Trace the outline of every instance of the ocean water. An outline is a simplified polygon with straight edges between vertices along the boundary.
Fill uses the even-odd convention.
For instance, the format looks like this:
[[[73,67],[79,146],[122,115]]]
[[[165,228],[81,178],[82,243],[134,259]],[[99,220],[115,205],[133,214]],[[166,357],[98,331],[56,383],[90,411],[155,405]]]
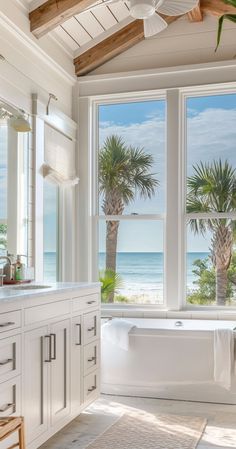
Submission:
[[[142,295],[147,295],[152,296],[156,294],[160,299],[163,295],[163,284],[164,278],[163,274],[164,268],[164,260],[163,253],[117,253],[117,272],[121,276],[122,282],[122,288],[118,290],[120,294],[131,296]],[[194,285],[195,276],[193,273],[193,262],[197,259],[205,259],[209,253],[197,252],[187,254],[187,288],[192,289]],[[99,253],[99,266],[101,270],[105,267],[105,253]]]
[[[128,297],[147,296],[151,298],[157,297],[161,301],[163,294],[163,266],[164,260],[163,253],[140,253],[117,253],[117,270],[122,280],[122,288],[119,289],[119,293]],[[44,254],[44,279],[48,282],[55,282],[57,270],[56,263],[56,253],[48,252]],[[187,253],[187,288],[192,289],[194,285],[195,276],[192,271],[193,269],[193,262],[197,259],[203,259],[207,257],[209,253],[201,252]],[[99,268],[102,269],[105,267],[105,253],[99,253]]]
[[[57,256],[56,252],[45,252],[44,255],[44,281],[46,282],[50,282],[52,283],[57,281]]]

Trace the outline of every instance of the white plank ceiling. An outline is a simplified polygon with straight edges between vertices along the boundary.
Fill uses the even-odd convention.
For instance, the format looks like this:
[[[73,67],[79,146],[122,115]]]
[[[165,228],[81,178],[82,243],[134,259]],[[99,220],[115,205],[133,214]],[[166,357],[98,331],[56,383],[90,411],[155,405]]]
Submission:
[[[55,30],[49,34],[56,39],[58,43],[64,46],[66,50],[76,56],[84,51],[88,48],[124,26],[131,21],[129,17],[129,8],[127,3],[121,1],[114,4],[105,5],[91,11],[86,11],[80,14],[74,16],[55,29]],[[26,0],[29,5],[29,12],[45,2],[45,0]],[[101,3],[102,0],[100,0],[96,3]]]

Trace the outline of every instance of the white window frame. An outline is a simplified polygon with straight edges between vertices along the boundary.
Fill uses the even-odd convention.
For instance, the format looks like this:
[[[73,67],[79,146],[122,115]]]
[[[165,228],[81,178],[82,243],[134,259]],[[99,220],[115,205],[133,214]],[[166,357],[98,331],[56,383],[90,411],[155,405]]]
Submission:
[[[184,279],[182,279],[182,296],[183,300],[182,304],[182,308],[186,310],[193,311],[203,310],[206,311],[217,311],[222,310],[227,311],[235,311],[236,307],[228,306],[221,307],[219,306],[200,306],[189,304],[187,302],[187,278],[186,265],[187,243],[187,222],[189,218],[195,219],[196,218],[200,218],[204,219],[211,218],[221,219],[226,218],[236,220],[236,212],[226,213],[186,213],[187,187],[187,170],[186,172],[187,164],[187,99],[190,98],[225,95],[236,94],[236,89],[235,85],[230,84],[228,85],[224,85],[202,86],[194,88],[189,88],[181,89],[180,97],[182,106],[182,153],[181,157],[182,161],[183,173],[181,185],[181,194],[183,207],[182,212],[182,240],[181,261],[182,271],[184,275]]]
[[[179,278],[173,268],[179,264],[179,242],[173,246],[173,241],[176,235],[176,224],[173,216],[179,216],[178,190],[179,190],[179,170],[174,171],[175,166],[178,162],[179,146],[175,139],[172,134],[168,129],[167,121],[175,127],[175,136],[179,134],[179,124],[174,112],[176,107],[180,108],[179,97],[179,92],[175,89],[171,91],[155,91],[121,95],[103,96],[95,98],[89,100],[89,106],[92,111],[91,116],[91,145],[92,151],[90,157],[92,164],[91,169],[92,177],[91,196],[90,194],[92,220],[91,235],[90,242],[91,242],[88,261],[89,265],[90,280],[97,280],[98,274],[98,225],[99,221],[109,219],[122,221],[129,220],[147,220],[162,221],[163,225],[164,280],[163,291],[163,304],[144,304],[139,305],[135,304],[124,305],[116,304],[106,304],[106,308],[130,309],[144,308],[149,310],[156,309],[176,308],[176,304],[180,304],[180,299]],[[98,110],[100,105],[118,104],[122,103],[148,101],[154,101],[162,100],[166,101],[166,135],[165,162],[169,169],[166,168],[165,179],[166,184],[165,189],[165,196],[166,212],[162,214],[146,214],[135,216],[130,215],[112,216],[99,215],[98,212],[98,149],[99,145],[98,114]],[[174,195],[175,197],[175,213],[173,207],[167,207],[167,198]],[[167,99],[170,106],[169,109],[167,105]],[[167,217],[169,218],[167,227]],[[166,281],[170,278],[170,282]]]
[[[118,310],[147,310],[164,309],[176,311],[180,310],[197,311],[220,311],[223,307],[215,306],[195,306],[186,303],[186,227],[187,215],[185,211],[186,203],[186,126],[187,122],[186,111],[186,98],[193,96],[204,96],[236,93],[235,83],[226,85],[203,86],[191,88],[178,88],[130,94],[122,94],[104,95],[93,97],[85,97],[80,100],[86,120],[86,145],[89,150],[86,162],[88,178],[93,181],[87,184],[88,204],[87,217],[84,216],[82,229],[86,227],[87,236],[83,244],[84,255],[87,250],[87,258],[82,280],[97,281],[98,265],[98,221],[107,217],[98,215],[98,182],[97,171],[98,127],[98,109],[99,105],[151,100],[166,99],[166,205],[166,214],[111,217],[106,218],[121,220],[139,220],[143,219],[163,220],[165,229],[164,240],[164,305],[130,305],[118,304],[104,305],[105,309]],[[212,218],[222,218],[227,217],[236,219],[236,213],[227,214],[222,213],[218,214],[210,214]],[[236,310],[231,306],[224,306],[223,311]],[[204,214],[200,215],[205,218]]]

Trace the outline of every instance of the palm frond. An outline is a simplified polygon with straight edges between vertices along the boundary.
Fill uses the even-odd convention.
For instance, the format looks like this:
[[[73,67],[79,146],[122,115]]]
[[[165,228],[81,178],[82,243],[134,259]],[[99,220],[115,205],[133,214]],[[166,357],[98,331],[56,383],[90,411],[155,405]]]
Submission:
[[[217,40],[215,51],[215,52],[217,51],[220,44],[222,32],[223,27],[223,23],[225,19],[230,21],[236,23],[236,14],[223,14],[219,19],[218,23]],[[236,7],[236,6],[233,0],[232,1],[232,2],[224,0],[224,3],[231,4],[231,5]]]

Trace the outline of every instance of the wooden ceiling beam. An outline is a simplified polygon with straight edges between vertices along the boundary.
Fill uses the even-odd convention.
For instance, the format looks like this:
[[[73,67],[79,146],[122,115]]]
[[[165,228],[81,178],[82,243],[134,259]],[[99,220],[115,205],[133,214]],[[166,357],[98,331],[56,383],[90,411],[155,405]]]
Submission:
[[[187,13],[188,18],[190,22],[202,22],[203,20],[203,14],[201,9],[200,0],[198,4],[191,12]]]
[[[227,13],[231,13],[235,14],[236,12],[236,8],[230,5],[225,3],[221,0],[201,0],[201,8],[204,13],[207,13],[217,17],[221,17],[222,15]]]
[[[76,75],[79,76],[85,75],[100,66],[114,57],[118,55],[127,50],[144,39],[144,35],[143,20],[136,20],[131,23],[104,40],[74,59],[75,71]],[[180,17],[172,17],[162,16],[169,25]]]
[[[90,6],[95,3],[95,0],[48,0],[40,6],[34,10],[29,14],[30,26],[31,31],[35,37],[39,38],[43,36],[70,18],[74,15],[80,13]]]

